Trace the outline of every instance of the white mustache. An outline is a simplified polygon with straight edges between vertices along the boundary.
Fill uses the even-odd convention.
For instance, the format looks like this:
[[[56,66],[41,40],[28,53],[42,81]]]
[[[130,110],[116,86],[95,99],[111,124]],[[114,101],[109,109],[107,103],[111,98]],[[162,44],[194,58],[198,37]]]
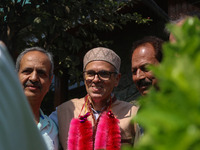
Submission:
[[[40,90],[42,88],[41,84],[38,82],[31,82],[29,79],[24,85],[24,87],[30,86],[29,85],[38,87]]]

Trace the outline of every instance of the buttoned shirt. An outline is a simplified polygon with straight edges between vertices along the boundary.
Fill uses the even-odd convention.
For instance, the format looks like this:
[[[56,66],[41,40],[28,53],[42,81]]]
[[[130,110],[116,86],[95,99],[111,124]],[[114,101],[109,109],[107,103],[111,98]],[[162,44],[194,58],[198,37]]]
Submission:
[[[59,143],[58,140],[58,129],[56,125],[53,121],[52,119],[45,115],[44,114],[40,108],[40,120],[38,124],[37,125],[38,128],[44,139],[47,145],[48,149],[49,150],[58,150]]]

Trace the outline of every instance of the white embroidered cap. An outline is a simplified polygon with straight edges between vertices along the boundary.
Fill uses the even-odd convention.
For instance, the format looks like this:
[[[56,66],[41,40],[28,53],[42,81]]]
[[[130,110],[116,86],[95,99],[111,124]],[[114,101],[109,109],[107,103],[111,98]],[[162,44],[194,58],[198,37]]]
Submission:
[[[120,70],[121,60],[119,56],[112,50],[107,48],[101,47],[96,47],[98,48],[94,48],[88,51],[85,55],[83,61],[83,70],[84,70],[87,64],[92,61],[105,61],[111,64],[116,68],[119,73]]]

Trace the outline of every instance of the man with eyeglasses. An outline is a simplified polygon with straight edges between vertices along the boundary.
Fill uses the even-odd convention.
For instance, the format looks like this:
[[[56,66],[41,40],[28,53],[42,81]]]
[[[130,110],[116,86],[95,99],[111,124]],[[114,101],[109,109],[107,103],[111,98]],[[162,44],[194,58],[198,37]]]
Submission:
[[[120,78],[121,74],[119,73],[120,69],[121,60],[119,56],[113,51],[107,48],[101,47],[96,48],[92,49],[85,54],[83,62],[83,72],[85,87],[86,85],[87,95],[80,99],[73,99],[64,103],[58,107],[56,112],[50,116],[55,120],[58,120],[59,131],[60,141],[62,145],[64,150],[69,149],[85,149],[89,150],[96,149],[121,149],[121,145],[126,143],[133,145],[139,135],[139,130],[137,124],[131,124],[131,120],[136,114],[138,108],[127,102],[117,100],[112,92],[114,88],[118,85]]]

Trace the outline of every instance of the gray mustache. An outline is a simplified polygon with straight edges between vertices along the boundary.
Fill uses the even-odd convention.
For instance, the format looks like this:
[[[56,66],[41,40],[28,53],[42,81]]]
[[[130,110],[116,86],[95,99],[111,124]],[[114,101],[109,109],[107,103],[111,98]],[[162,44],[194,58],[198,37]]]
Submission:
[[[24,87],[30,86],[29,85],[38,87],[40,90],[42,87],[41,85],[38,81],[34,82],[33,82],[29,80],[24,84]]]

